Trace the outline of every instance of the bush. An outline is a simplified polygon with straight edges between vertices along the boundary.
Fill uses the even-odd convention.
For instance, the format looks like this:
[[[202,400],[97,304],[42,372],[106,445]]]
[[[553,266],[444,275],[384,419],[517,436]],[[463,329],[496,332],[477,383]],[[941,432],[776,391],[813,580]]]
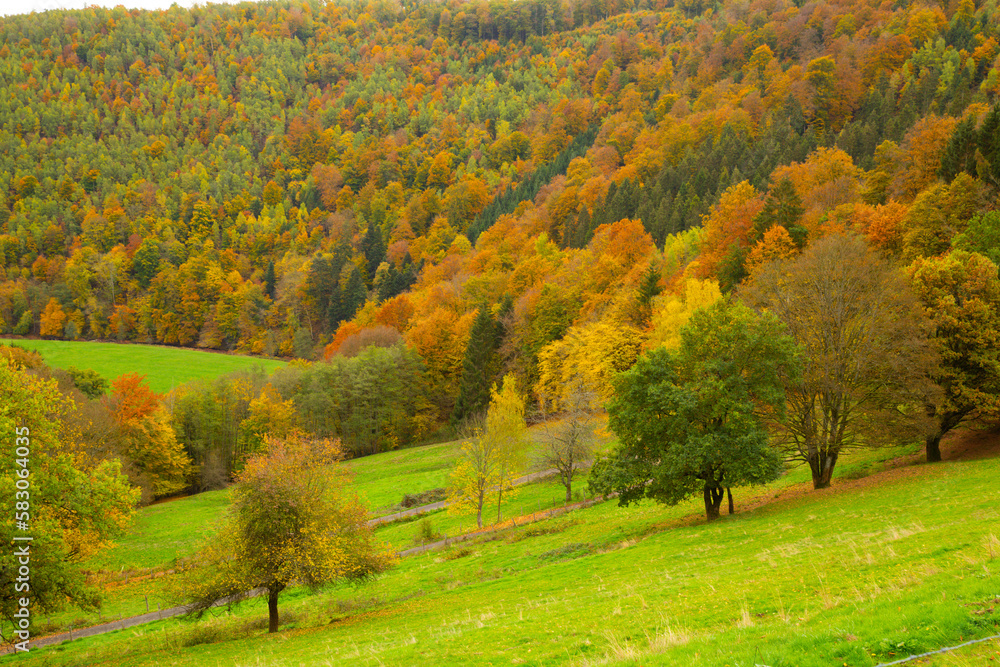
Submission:
[[[418,530],[413,542],[417,544],[425,544],[437,541],[442,538],[441,534],[436,532],[433,527],[431,519],[428,517],[421,520],[418,525]]]

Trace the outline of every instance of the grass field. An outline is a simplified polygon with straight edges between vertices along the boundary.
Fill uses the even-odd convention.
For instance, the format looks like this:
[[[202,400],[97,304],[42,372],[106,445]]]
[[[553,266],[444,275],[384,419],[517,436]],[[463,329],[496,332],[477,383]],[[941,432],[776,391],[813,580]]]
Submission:
[[[648,503],[623,509],[610,502],[404,560],[380,580],[358,587],[343,585],[315,594],[297,588],[281,595],[282,633],[268,637],[264,604],[256,602],[197,621],[169,620],[5,659],[29,665],[279,665],[478,664],[866,666],[1000,632],[1000,495],[994,483],[1000,471],[1000,458],[898,467],[892,458],[915,452],[915,448],[845,457],[831,490],[811,491],[801,468],[771,486],[737,491],[737,514],[706,525],[698,500],[670,508]],[[202,525],[224,501],[222,494],[174,501],[142,510],[145,539],[126,541],[105,561],[109,567],[149,564],[190,543],[183,528]],[[390,489],[426,473],[434,486],[448,447],[437,450],[404,450],[357,461],[359,485],[380,502],[396,502]],[[982,665],[999,656],[997,642],[987,642],[914,665]],[[380,529],[395,545],[413,537],[417,523]],[[523,490],[521,500],[530,503],[533,496],[558,498],[559,489],[540,484]],[[145,591],[160,584],[139,581],[134,592]],[[126,594],[119,586],[109,603]]]
[[[39,352],[48,366],[64,369],[72,365],[80,369],[91,369],[110,381],[124,374],[135,373],[145,375],[150,388],[159,393],[165,393],[179,385],[195,379],[214,378],[234,371],[260,366],[268,373],[286,363],[282,361],[241,355],[234,355],[163,346],[76,341],[21,339],[0,339],[0,343],[13,344]]]

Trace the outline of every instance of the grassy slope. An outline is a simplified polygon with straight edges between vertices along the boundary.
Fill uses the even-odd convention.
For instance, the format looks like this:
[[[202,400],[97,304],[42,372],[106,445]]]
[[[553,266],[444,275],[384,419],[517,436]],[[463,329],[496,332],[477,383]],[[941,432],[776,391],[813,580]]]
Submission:
[[[92,369],[110,381],[123,374],[136,372],[145,375],[150,388],[159,393],[166,393],[176,386],[195,379],[214,378],[238,370],[261,366],[267,373],[284,365],[283,361],[240,355],[231,355],[174,347],[80,341],[17,339],[0,339],[2,343],[14,344],[39,352],[48,366],[59,368],[74,366],[81,369]]]
[[[36,653],[26,664],[160,664],[164,665],[351,664],[552,664],[575,663],[671,664],[866,665],[996,632],[1000,614],[982,603],[1000,595],[999,499],[994,482],[1000,470],[1000,458],[910,467],[852,481],[839,478],[835,489],[811,493],[795,482],[802,470],[755,494],[757,501],[774,501],[708,526],[701,521],[697,502],[667,509],[651,504],[620,510],[612,502],[505,534],[503,538],[408,559],[379,581],[356,589],[345,585],[317,595],[298,590],[282,596],[282,612],[290,617],[280,639],[262,636],[263,608],[257,603],[200,624],[172,620]],[[941,665],[976,664],[997,647],[984,644],[936,660]],[[739,508],[750,504],[746,490],[736,496]]]

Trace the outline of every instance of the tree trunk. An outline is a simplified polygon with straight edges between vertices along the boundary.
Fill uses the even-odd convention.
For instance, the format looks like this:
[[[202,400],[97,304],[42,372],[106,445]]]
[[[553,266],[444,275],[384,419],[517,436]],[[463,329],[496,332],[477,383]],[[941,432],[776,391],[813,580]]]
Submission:
[[[831,484],[832,474],[839,454],[830,452],[824,453],[817,451],[809,454],[808,461],[812,474],[814,489],[828,488]]]
[[[572,500],[571,484],[566,484],[565,486],[566,492],[565,501],[568,505]]]
[[[497,519],[496,523],[499,524],[501,516],[502,486],[502,477],[500,486],[498,490],[498,506]]]
[[[942,460],[940,448],[940,443],[942,436],[941,431],[937,431],[932,435],[927,436],[925,440],[926,450],[926,458],[927,462],[939,462]]]
[[[721,487],[709,486],[707,483],[704,488],[704,500],[707,520],[712,521],[720,518],[720,507],[725,495],[725,490]]]
[[[273,633],[277,632],[279,626],[278,603],[278,595],[284,586],[278,584],[274,584],[268,587],[268,600],[269,622],[269,633]]]
[[[728,507],[730,515],[734,514],[734,503],[733,498],[731,492],[731,488],[727,486],[726,491],[728,498]]]

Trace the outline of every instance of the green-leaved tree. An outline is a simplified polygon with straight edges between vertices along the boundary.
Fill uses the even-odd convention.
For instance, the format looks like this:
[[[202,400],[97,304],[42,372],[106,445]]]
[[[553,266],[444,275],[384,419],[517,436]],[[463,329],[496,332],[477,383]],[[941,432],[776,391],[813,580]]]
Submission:
[[[702,493],[708,520],[716,519],[725,493],[729,487],[770,482],[781,473],[781,456],[769,444],[762,414],[780,412],[785,404],[785,383],[800,372],[796,346],[778,319],[768,314],[758,315],[745,306],[721,301],[696,312],[681,330],[681,346],[675,351],[661,347],[640,358],[633,368],[617,377],[615,396],[608,405],[609,425],[621,444],[606,457],[598,457],[591,474],[591,490],[605,495],[617,491],[622,507],[646,497],[673,505],[696,493]]]

